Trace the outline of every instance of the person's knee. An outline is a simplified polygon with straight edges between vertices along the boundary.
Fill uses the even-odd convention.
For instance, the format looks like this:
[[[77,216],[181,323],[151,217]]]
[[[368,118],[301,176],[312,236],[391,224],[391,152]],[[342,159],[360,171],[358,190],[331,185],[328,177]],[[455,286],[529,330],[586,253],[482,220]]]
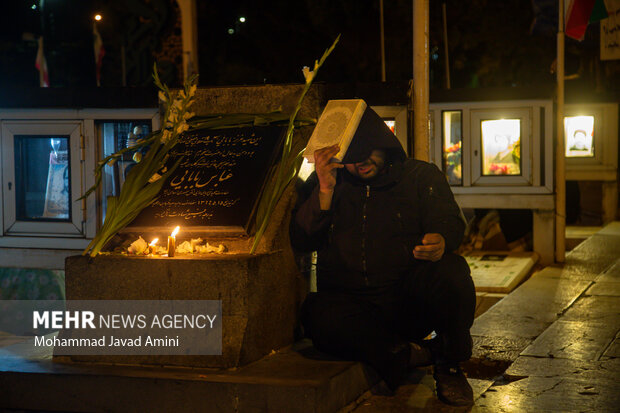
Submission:
[[[446,252],[443,256],[438,262],[440,266],[451,270],[451,272],[456,272],[470,274],[469,266],[464,258],[460,255],[450,252]]]
[[[473,294],[475,295],[475,291],[469,266],[465,258],[457,254],[451,253],[445,253],[441,260],[437,262],[436,274],[440,274],[446,280],[445,287],[462,293]]]
[[[343,329],[346,329],[351,318],[355,320],[355,316],[359,311],[354,303],[336,294],[332,294],[329,292],[309,293],[301,308],[301,320],[306,337],[314,339],[319,335],[334,336],[338,336]],[[359,318],[364,319],[361,315]]]

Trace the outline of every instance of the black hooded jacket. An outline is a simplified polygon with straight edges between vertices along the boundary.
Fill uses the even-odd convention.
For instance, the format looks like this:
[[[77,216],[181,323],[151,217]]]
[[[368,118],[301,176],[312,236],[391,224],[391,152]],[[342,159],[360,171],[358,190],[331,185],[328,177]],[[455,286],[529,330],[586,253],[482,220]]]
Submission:
[[[445,176],[435,165],[421,161],[408,159],[394,135],[389,131],[382,136],[383,144],[373,142],[374,148],[368,148],[368,154],[373,149],[387,149],[388,158],[383,172],[367,182],[349,174],[345,168],[339,169],[330,211],[321,211],[319,203],[319,188],[317,175],[313,173],[300,189],[298,204],[294,210],[290,229],[291,241],[294,248],[302,252],[318,251],[317,278],[319,291],[334,290],[353,292],[365,292],[378,291],[396,284],[403,274],[422,262],[413,257],[413,250],[426,233],[440,233],[446,241],[446,251],[454,251],[462,240],[465,224]]]

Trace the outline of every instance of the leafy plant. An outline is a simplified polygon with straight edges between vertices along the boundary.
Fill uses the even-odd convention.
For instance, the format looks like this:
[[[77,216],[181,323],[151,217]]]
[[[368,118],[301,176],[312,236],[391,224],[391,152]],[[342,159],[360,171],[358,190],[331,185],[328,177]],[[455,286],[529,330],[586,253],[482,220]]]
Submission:
[[[183,89],[173,96],[167,86],[160,81],[156,65],[154,65],[153,77],[156,85],[159,89],[159,99],[166,103],[165,123],[163,128],[151,134],[131,150],[149,146],[148,150],[140,162],[130,170],[118,197],[108,197],[108,205],[104,224],[84,251],[82,255],[96,256],[110,239],[121,229],[128,225],[145,208],[155,201],[165,181],[177,168],[182,159],[178,159],[170,168],[165,167],[169,152],[176,144],[181,134],[190,128],[186,121],[194,115],[188,110],[194,102],[193,98],[196,88],[196,74],[186,80]],[[109,156],[99,162],[95,170],[95,185],[88,190],[80,199],[86,197],[94,191],[100,183],[104,166],[113,164],[127,150],[125,149]]]
[[[155,84],[159,89],[159,99],[166,104],[164,128],[153,132],[130,148],[125,148],[106,157],[98,163],[95,169],[95,184],[84,193],[79,199],[85,198],[95,191],[101,183],[104,167],[113,164],[127,152],[148,148],[141,161],[130,170],[118,197],[108,197],[108,204],[104,224],[82,254],[96,256],[115,234],[134,220],[141,211],[155,201],[164,183],[174,172],[183,158],[176,159],[172,166],[166,167],[170,152],[184,132],[203,129],[216,129],[283,124],[287,122],[286,136],[280,160],[270,171],[267,186],[261,195],[256,216],[256,231],[251,251],[254,252],[265,230],[274,208],[288,184],[297,174],[301,166],[303,151],[291,156],[293,135],[295,127],[313,124],[313,119],[296,119],[303,100],[309,89],[316,74],[336,45],[339,40],[339,36],[325,52],[319,61],[315,61],[313,71],[304,66],[305,86],[294,110],[290,115],[282,114],[280,110],[261,114],[245,113],[198,116],[188,110],[194,102],[197,74],[186,80],[183,89],[174,95],[159,78],[156,65],[154,65],[153,76]]]

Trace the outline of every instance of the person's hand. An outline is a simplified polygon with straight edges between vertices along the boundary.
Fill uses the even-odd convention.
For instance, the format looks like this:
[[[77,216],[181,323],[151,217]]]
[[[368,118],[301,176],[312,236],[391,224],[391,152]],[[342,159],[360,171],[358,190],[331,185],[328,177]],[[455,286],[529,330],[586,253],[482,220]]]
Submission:
[[[422,245],[418,245],[414,248],[413,253],[416,259],[433,261],[434,262],[439,260],[443,256],[445,249],[445,242],[444,238],[441,234],[435,233],[428,233],[424,235],[422,241]]]
[[[325,193],[333,191],[336,184],[336,170],[344,167],[344,165],[336,162],[332,162],[332,158],[339,152],[339,145],[335,145],[323,148],[322,148],[314,152],[315,166],[315,170],[319,181],[320,191]]]

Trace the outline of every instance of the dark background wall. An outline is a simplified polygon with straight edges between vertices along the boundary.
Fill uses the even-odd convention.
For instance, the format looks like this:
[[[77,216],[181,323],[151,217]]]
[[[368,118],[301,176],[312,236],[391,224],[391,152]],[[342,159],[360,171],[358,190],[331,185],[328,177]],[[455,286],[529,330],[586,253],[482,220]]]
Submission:
[[[339,0],[242,0],[234,1],[198,0],[197,5],[201,85],[222,85],[302,82],[301,68],[305,65],[311,66],[338,34],[342,34],[341,42],[322,70],[319,80],[331,82],[368,82],[380,80],[379,1]],[[178,11],[175,0],[45,0],[6,1],[0,14],[0,86],[38,87],[38,75],[34,67],[38,36],[43,33],[52,86],[86,86],[95,84],[92,25],[94,12],[100,12],[104,18],[98,25],[106,52],[103,60],[102,86],[120,86],[123,49],[125,58],[127,84],[135,86],[151,85],[152,64],[156,59],[167,83],[178,84],[182,76]],[[557,21],[556,0],[474,0],[468,1],[446,0],[452,87],[519,87],[554,83],[555,36]],[[566,39],[566,74],[580,73],[580,78],[569,82],[581,84],[588,89],[616,91],[620,89],[620,61],[599,61],[599,24],[590,24],[583,42]],[[412,0],[385,1],[386,70],[389,82],[411,79],[412,65],[411,36]],[[431,88],[438,89],[445,85],[441,1],[432,1],[430,5],[430,50]]]

